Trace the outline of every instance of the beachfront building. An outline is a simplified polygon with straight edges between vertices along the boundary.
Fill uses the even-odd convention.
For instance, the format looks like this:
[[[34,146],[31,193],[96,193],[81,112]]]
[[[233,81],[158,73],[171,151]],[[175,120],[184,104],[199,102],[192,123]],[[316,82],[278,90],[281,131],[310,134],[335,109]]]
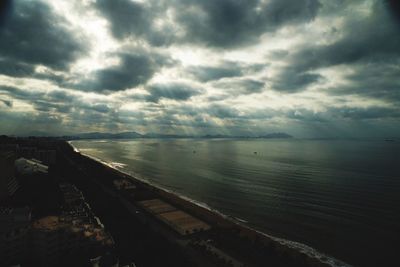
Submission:
[[[27,262],[31,263],[35,266],[57,266],[61,263],[69,262],[70,266],[74,266],[89,263],[89,259],[104,255],[105,253],[113,250],[114,242],[110,234],[105,231],[104,226],[100,221],[93,213],[90,207],[84,200],[82,193],[74,185],[66,184],[62,184],[60,188],[64,198],[62,209],[58,216],[46,216],[31,222],[31,213],[29,208],[4,208],[0,209],[0,266],[8,266],[12,264],[18,264],[22,262]]]
[[[43,266],[53,266],[59,262],[64,260],[68,260],[72,257],[77,261],[86,262],[91,258],[104,254],[113,249],[114,242],[111,236],[105,232],[103,228],[94,224],[89,224],[83,223],[78,220],[72,222],[66,219],[62,216],[48,216],[35,221],[32,225],[32,239],[33,257],[36,262]]]
[[[4,207],[0,207],[0,266],[9,266],[13,264],[18,264],[25,260],[27,256],[29,240],[29,235],[31,220],[31,211],[28,207],[16,208]]]
[[[12,144],[6,143],[4,144],[0,144],[0,151],[5,152],[15,152],[13,153],[17,154],[19,147],[19,145],[17,144]]]
[[[113,249],[114,243],[113,239],[105,230],[103,225],[100,221],[94,214],[88,204],[85,200],[81,191],[74,185],[66,183],[61,183],[59,187],[63,197],[61,215],[59,216],[48,216],[40,219],[34,222],[32,228],[32,243],[36,262],[44,266],[53,265],[59,262],[72,257],[81,262],[87,262],[91,259],[101,256]]]
[[[60,184],[60,190],[63,196],[62,209],[61,213],[65,221],[71,222],[78,221],[84,223],[90,224],[94,224],[104,229],[104,227],[99,218],[95,216],[91,209],[89,205],[85,200],[81,191],[74,185],[66,183],[62,183],[64,184]]]
[[[81,204],[83,201],[84,203],[84,198],[82,192],[74,185],[66,183],[59,184],[60,190],[62,192],[64,200],[64,205],[70,207],[68,206],[73,206]]]
[[[148,212],[154,215],[159,219],[168,225],[174,230],[183,236],[205,231],[211,228],[208,224],[197,218],[196,218],[189,214],[159,199],[153,199],[137,202],[142,207]]]
[[[15,166],[17,173],[22,174],[20,175],[40,174],[47,174],[48,172],[48,166],[44,165],[40,161],[33,159],[20,158],[15,161]]]
[[[35,158],[36,152],[37,152],[37,148],[36,147],[24,146],[19,146],[17,152],[18,152],[18,156],[21,157],[28,159],[32,159]]]
[[[35,159],[48,165],[55,164],[56,162],[56,152],[55,150],[45,149],[38,149],[37,147],[33,146],[20,146],[16,145],[16,147],[11,148],[15,149],[19,157],[22,157],[28,159]],[[12,145],[8,145],[9,148]]]
[[[34,153],[34,158],[44,163],[44,164],[51,165],[56,163],[56,151],[54,150],[36,150],[35,155]]]
[[[0,200],[7,198],[11,196],[18,190],[20,186],[18,181],[17,180],[15,174],[14,166],[15,158],[15,153],[11,151],[2,151],[4,152],[0,152],[0,174],[1,172],[0,179]]]

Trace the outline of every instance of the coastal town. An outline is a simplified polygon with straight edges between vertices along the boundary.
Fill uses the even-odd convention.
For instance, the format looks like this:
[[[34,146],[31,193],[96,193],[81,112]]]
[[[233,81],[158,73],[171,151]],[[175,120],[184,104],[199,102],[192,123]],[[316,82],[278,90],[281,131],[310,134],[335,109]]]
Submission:
[[[330,266],[321,259],[314,258],[298,250],[290,248],[228,217],[199,206],[172,193],[120,172],[81,154],[73,149],[68,142],[57,138],[18,138],[2,136],[0,140],[1,197],[0,206],[0,266],[236,266]]]

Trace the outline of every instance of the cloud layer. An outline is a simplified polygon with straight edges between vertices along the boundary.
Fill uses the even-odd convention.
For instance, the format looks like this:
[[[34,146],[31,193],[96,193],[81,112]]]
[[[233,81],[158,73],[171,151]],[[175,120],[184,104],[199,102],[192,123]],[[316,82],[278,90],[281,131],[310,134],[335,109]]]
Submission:
[[[23,134],[44,129],[50,134],[66,134],[90,131],[123,131],[156,132],[186,134],[261,134],[274,131],[285,131],[301,137],[328,136],[400,136],[400,13],[397,1],[359,0],[344,0],[337,2],[325,0],[206,0],[202,1],[186,0],[161,1],[121,0],[54,1],[44,0],[22,1],[2,1],[0,8],[0,132],[8,134]]]

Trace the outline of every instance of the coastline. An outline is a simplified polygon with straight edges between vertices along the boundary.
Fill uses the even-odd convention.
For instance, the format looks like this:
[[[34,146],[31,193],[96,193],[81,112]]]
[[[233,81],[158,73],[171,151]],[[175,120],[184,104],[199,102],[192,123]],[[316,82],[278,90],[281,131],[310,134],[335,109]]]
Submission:
[[[101,164],[116,175],[120,177],[129,179],[135,183],[140,185],[153,192],[161,198],[187,212],[196,216],[213,225],[229,229],[234,229],[240,232],[240,235],[250,239],[268,243],[273,243],[281,253],[288,254],[295,258],[305,256],[308,258],[307,263],[311,266],[351,267],[351,265],[343,262],[333,257],[320,252],[316,249],[304,244],[283,238],[273,236],[246,225],[244,220],[227,215],[218,210],[212,208],[205,203],[200,202],[156,184],[152,183],[145,179],[137,177],[118,168],[118,164],[109,163],[90,155],[83,153],[71,143],[73,141],[67,141],[68,145],[72,148],[75,153],[79,153],[83,157],[95,161]]]

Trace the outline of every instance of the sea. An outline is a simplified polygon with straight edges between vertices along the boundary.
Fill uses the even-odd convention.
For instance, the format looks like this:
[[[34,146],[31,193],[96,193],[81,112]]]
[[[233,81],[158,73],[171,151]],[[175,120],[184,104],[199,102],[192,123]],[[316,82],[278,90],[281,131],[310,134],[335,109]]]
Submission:
[[[400,266],[400,260],[398,256],[400,236],[400,142],[342,140],[261,139],[135,139],[131,140],[83,140],[73,141],[69,143],[82,153],[147,182],[175,193],[236,220],[241,223],[273,237],[278,241],[317,257],[333,266]]]

